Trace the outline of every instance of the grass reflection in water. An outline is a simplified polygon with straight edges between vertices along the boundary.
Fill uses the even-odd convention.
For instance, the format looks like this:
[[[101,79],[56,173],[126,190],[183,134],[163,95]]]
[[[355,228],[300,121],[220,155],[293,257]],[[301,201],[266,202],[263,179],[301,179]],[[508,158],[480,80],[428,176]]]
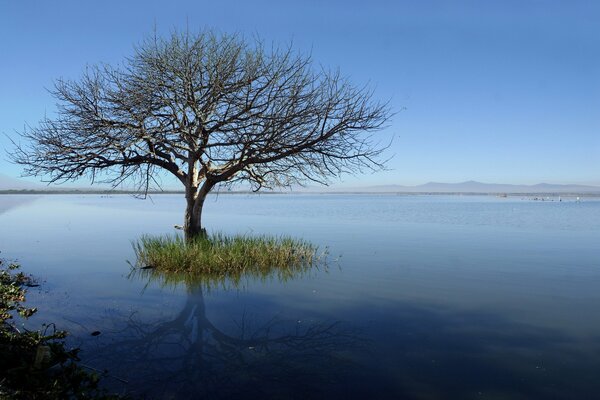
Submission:
[[[219,327],[209,319],[205,298],[205,290],[224,288],[239,288],[246,278],[266,280],[275,279],[287,281],[306,274],[319,265],[316,257],[268,267],[265,263],[256,269],[248,265],[241,269],[230,269],[223,273],[178,270],[172,273],[159,268],[133,268],[129,277],[170,286],[184,285],[188,294],[182,310],[160,320],[149,321],[134,313],[120,320],[112,333],[104,334],[95,344],[94,365],[102,364],[117,376],[126,377],[128,383],[126,389],[130,394],[153,398],[187,398],[193,395],[202,398],[303,398],[335,390],[355,367],[349,355],[352,349],[362,347],[364,341],[355,330],[348,328],[341,321],[302,320],[286,317],[278,310],[270,314],[261,309],[257,315],[244,311],[241,315],[230,315],[234,323],[227,327]],[[147,264],[145,259],[137,262],[137,266]]]

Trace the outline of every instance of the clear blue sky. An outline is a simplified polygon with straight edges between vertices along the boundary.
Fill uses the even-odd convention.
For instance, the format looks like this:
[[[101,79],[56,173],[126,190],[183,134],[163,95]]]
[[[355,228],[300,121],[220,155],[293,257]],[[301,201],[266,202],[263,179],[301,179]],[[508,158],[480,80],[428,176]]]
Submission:
[[[542,182],[600,184],[600,1],[592,1],[302,1],[96,1],[0,1],[0,148],[11,150],[7,135],[15,138],[26,122],[34,125],[46,113],[53,114],[55,102],[46,91],[57,77],[77,78],[86,64],[117,63],[132,52],[132,46],[151,33],[155,25],[160,34],[174,29],[216,28],[221,31],[254,35],[283,44],[292,40],[298,51],[311,52],[315,61],[329,67],[337,67],[357,85],[371,82],[379,99],[391,99],[392,109],[399,111],[381,137],[395,137],[388,155],[395,155],[388,165],[392,171],[344,179],[344,184],[418,184],[430,181],[457,182],[471,179],[487,182],[529,184]],[[20,168],[7,162],[3,151],[0,155],[0,173],[14,177],[20,176]]]

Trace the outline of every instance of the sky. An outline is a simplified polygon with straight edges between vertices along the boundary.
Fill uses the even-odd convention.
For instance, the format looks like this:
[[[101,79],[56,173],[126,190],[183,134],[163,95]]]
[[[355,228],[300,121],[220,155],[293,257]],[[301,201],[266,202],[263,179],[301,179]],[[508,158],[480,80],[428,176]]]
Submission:
[[[388,171],[351,176],[332,182],[341,186],[397,184],[414,185],[429,182],[459,182],[469,180],[511,184],[564,183],[600,185],[600,5],[599,1],[361,1],[150,1],[28,1],[0,0],[0,174],[19,178],[22,169],[6,160],[12,148],[10,137],[17,142],[25,124],[35,125],[43,116],[53,114],[56,102],[47,91],[57,78],[78,79],[86,65],[105,63],[116,65],[133,52],[133,46],[156,31],[163,36],[175,29],[214,29],[221,32],[260,36],[263,40],[285,45],[292,42],[295,50],[311,54],[316,64],[338,69],[357,86],[371,85],[377,99],[388,100],[395,114],[387,128],[378,133],[384,142],[394,139],[386,154]],[[41,178],[27,178],[34,183]]]

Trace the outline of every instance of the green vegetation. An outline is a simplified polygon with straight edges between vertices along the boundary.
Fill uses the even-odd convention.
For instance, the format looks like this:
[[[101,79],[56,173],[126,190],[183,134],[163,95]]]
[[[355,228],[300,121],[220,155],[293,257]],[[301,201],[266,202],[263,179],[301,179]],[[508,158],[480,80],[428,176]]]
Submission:
[[[319,254],[318,248],[307,242],[288,237],[254,236],[239,235],[231,237],[218,233],[213,235],[199,236],[187,241],[182,236],[144,236],[133,244],[137,259],[137,268],[134,272],[154,280],[159,279],[165,284],[176,284],[182,281],[191,285],[203,284],[209,286],[227,281],[237,284],[244,277],[257,277],[265,279],[274,275],[282,281],[309,270],[323,259],[326,253]]]
[[[27,286],[37,286],[31,277],[19,272],[19,265],[0,260],[0,399],[116,399],[120,397],[107,395],[104,391],[98,388],[99,376],[84,369],[77,362],[79,349],[67,350],[64,340],[68,332],[56,330],[53,324],[45,325],[43,330],[31,331],[18,326],[17,321],[22,321],[36,313],[37,309],[24,307]]]

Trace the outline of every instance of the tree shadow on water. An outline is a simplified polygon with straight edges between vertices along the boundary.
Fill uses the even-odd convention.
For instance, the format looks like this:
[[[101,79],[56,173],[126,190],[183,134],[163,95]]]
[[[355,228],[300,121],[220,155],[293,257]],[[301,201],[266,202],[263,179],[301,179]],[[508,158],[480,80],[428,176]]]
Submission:
[[[461,311],[454,307],[420,301],[372,299],[350,294],[339,302],[326,304],[324,309],[310,314],[335,316],[335,320],[324,318],[286,319],[272,310],[283,310],[278,298],[261,299],[259,303],[228,298],[221,309],[206,298],[226,287],[243,285],[244,279],[227,280],[197,276],[165,276],[152,269],[138,269],[129,277],[161,286],[182,285],[186,288],[186,299],[182,309],[167,318],[149,320],[138,313],[113,316],[115,329],[94,338],[93,346],[85,346],[86,362],[99,369],[107,368],[112,375],[128,380],[127,385],[113,379],[115,389],[125,389],[134,396],[157,399],[185,398],[304,399],[455,399],[593,399],[600,390],[600,339],[575,337],[560,329],[551,329],[531,321],[518,322],[509,314],[491,310]],[[295,274],[284,274],[278,278],[264,274],[251,279],[293,279]],[[231,313],[229,307],[236,304],[246,310],[249,304],[255,312]],[[233,326],[223,321],[234,321]]]
[[[118,330],[104,334],[86,350],[90,356],[85,360],[96,368],[105,368],[121,380],[115,380],[115,389],[125,390],[134,396],[159,399],[168,398],[312,398],[337,386],[354,366],[347,353],[362,346],[365,342],[356,331],[346,327],[340,321],[310,322],[285,319],[278,316],[252,315],[244,314],[235,320],[235,329],[220,329],[208,318],[204,292],[215,288],[206,280],[193,282],[180,277],[188,290],[184,307],[173,318],[151,321],[144,320],[134,313],[117,322]],[[174,276],[166,277],[152,270],[138,270],[130,277],[136,279],[157,280],[163,283],[175,284]],[[216,286],[223,286],[223,281],[215,281]],[[123,389],[123,380],[127,381]]]

